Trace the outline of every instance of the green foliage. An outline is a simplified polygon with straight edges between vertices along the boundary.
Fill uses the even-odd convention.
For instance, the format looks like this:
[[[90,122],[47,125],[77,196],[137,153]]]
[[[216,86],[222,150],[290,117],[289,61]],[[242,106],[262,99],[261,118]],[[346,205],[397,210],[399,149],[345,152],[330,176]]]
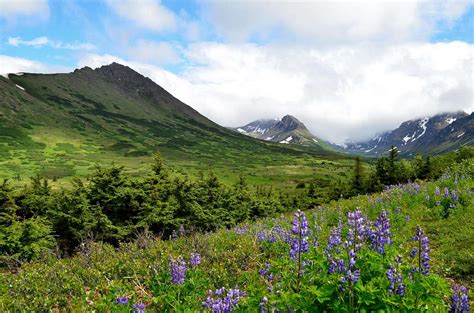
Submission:
[[[34,238],[35,246],[21,243],[15,246],[34,252],[36,256],[25,254],[26,258],[40,259],[24,264],[18,274],[3,273],[0,282],[0,310],[5,311],[44,311],[53,310],[130,312],[132,304],[145,303],[148,311],[199,311],[209,289],[238,287],[247,293],[236,308],[237,312],[257,311],[263,302],[267,309],[292,310],[298,312],[331,311],[343,312],[360,311],[410,312],[417,311],[447,311],[451,293],[448,282],[453,279],[466,283],[472,288],[474,233],[472,223],[465,223],[474,217],[472,193],[474,175],[472,159],[454,165],[437,181],[412,183],[390,188],[381,193],[336,201],[306,212],[311,232],[309,252],[303,254],[304,271],[298,275],[297,262],[289,258],[289,244],[286,235],[291,226],[289,216],[263,218],[228,229],[232,222],[267,214],[273,215],[280,210],[274,203],[285,203],[263,191],[260,197],[249,191],[244,178],[232,187],[225,187],[212,173],[195,181],[187,179],[160,179],[153,173],[140,180],[129,180],[119,167],[97,170],[97,177],[92,177],[88,183],[76,182],[74,188],[57,192],[48,191],[45,196],[61,199],[47,214],[48,218],[36,217],[23,221],[28,227],[9,227],[8,233],[20,233],[33,229],[28,236],[10,236],[12,242]],[[325,251],[331,230],[341,221],[343,226],[342,237],[347,236],[346,215],[359,207],[373,222],[384,209],[390,218],[392,243],[387,246],[384,255],[372,250],[367,241],[358,252],[355,266],[360,272],[359,281],[350,289],[342,289],[340,281],[343,273],[329,273]],[[131,199],[141,188],[148,197],[139,203],[133,241],[106,240],[97,235],[99,230],[123,237],[130,224],[111,220],[106,213],[116,199],[107,193],[117,193],[119,198]],[[419,223],[430,240],[430,272],[428,276],[416,274],[410,279],[411,268],[417,261],[408,256],[414,244],[412,237]],[[73,256],[59,259],[36,248],[50,246],[39,238],[49,238],[42,230],[47,230],[48,221],[52,222],[49,232],[63,231],[58,239],[69,236],[78,242]],[[390,294],[387,271],[397,255],[402,255],[401,270],[405,286],[405,295]],[[175,258],[182,256],[187,263],[186,280],[181,286],[172,284],[168,266],[169,256]],[[447,217],[443,216],[444,187],[449,190],[449,202],[455,206]],[[160,232],[166,240],[181,224],[185,227],[185,235],[165,241],[155,236]],[[200,253],[203,262],[194,268],[190,266],[190,253]],[[115,304],[117,297],[127,297],[128,303],[123,305]],[[274,274],[269,279],[259,274],[263,268]],[[199,229],[207,229],[222,228],[210,233],[195,232]],[[90,209],[91,198],[98,200]],[[342,249],[338,255],[345,258],[345,253]],[[126,194],[122,189],[134,191]]]

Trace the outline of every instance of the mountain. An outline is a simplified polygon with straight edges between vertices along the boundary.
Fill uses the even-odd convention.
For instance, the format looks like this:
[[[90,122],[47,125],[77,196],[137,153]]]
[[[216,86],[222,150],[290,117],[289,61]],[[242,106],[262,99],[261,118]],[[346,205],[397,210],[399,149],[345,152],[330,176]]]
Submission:
[[[392,145],[396,146],[403,155],[414,155],[415,153],[432,154],[437,154],[457,149],[462,146],[469,145],[474,145],[474,113],[468,114],[464,112],[454,112],[450,113],[444,113],[429,117],[424,117],[404,122],[396,129],[380,134],[365,142],[353,143],[347,143],[341,146],[344,151],[354,153],[359,153],[373,156],[387,154]]]
[[[262,119],[254,121],[242,127],[232,128],[234,130],[248,136],[266,141],[284,144],[293,144],[307,146],[326,146],[327,144],[320,139],[312,135],[303,123],[296,118],[290,115],[287,115],[280,119]]]
[[[39,172],[46,177],[60,178],[77,174],[88,174],[96,163],[113,162],[126,165],[138,171],[145,168],[140,164],[148,161],[153,152],[159,151],[169,160],[188,166],[203,168],[244,164],[251,154],[255,162],[266,163],[270,154],[276,161],[309,154],[331,156],[335,154],[321,149],[284,146],[252,139],[229,130],[211,121],[169,93],[150,79],[123,65],[113,63],[94,70],[88,67],[62,74],[9,74],[6,78],[0,76],[0,159],[0,174],[24,176]]]

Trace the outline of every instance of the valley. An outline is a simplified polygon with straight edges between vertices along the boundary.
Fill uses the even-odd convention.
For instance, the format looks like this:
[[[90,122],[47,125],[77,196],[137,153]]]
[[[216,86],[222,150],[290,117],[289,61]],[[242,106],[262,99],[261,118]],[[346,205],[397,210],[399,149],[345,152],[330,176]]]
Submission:
[[[1,120],[3,129],[0,142],[4,147],[0,164],[0,175],[20,185],[31,176],[38,174],[53,181],[55,185],[69,184],[72,176],[84,177],[91,173],[96,163],[125,165],[132,175],[141,176],[145,171],[153,153],[159,152],[181,172],[196,176],[201,172],[212,171],[229,183],[237,181],[238,175],[247,175],[252,185],[264,184],[271,181],[283,188],[290,187],[313,176],[316,180],[344,174],[352,162],[350,157],[318,147],[284,146],[273,143],[265,143],[236,133],[214,123],[174,97],[149,79],[122,65],[114,63],[95,70],[84,68],[68,74],[10,74],[8,79],[0,78],[2,111]]]

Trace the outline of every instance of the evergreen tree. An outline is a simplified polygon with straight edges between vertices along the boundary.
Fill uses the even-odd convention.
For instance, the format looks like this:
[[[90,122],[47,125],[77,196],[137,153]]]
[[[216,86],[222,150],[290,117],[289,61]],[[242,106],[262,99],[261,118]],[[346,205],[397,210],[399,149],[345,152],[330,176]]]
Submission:
[[[390,184],[390,180],[388,172],[388,163],[385,157],[380,157],[382,158],[379,158],[376,164],[376,177],[378,182],[383,185],[388,185]]]
[[[424,179],[426,177],[423,177],[424,165],[423,156],[419,154],[417,154],[414,161],[415,173],[416,177],[420,179]]]
[[[156,152],[153,156],[154,162],[152,166],[153,171],[156,177],[160,179],[164,179],[167,178],[168,174],[168,172],[160,153],[158,152]]]
[[[397,162],[399,157],[399,153],[398,149],[394,146],[392,145],[390,151],[389,149],[388,168],[387,166],[388,174],[387,172],[388,178],[388,184],[390,185],[395,184],[399,182],[399,175],[398,166]]]
[[[364,176],[363,169],[360,157],[356,157],[355,161],[354,174],[352,184],[352,191],[354,195],[360,194],[365,192],[364,183]]]
[[[308,194],[307,194],[310,199],[315,199],[316,197],[316,190],[315,185],[312,181],[309,186]]]
[[[432,169],[431,158],[429,155],[425,157],[427,158],[426,159],[421,173],[422,174],[422,178],[425,179],[431,178]]]

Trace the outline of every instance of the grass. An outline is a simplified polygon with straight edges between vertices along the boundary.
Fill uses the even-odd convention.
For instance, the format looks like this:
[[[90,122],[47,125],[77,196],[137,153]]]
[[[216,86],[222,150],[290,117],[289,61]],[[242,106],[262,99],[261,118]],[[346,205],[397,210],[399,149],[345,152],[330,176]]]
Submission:
[[[121,312],[129,312],[131,303],[143,302],[150,311],[179,311],[188,312],[200,310],[208,289],[240,287],[248,296],[240,302],[237,311],[245,312],[257,310],[263,296],[268,296],[271,304],[276,298],[281,303],[290,303],[294,307],[308,305],[321,308],[327,305],[334,310],[336,304],[342,301],[338,311],[346,311],[345,293],[340,294],[341,298],[333,298],[337,293],[331,289],[332,283],[338,290],[339,282],[322,272],[308,268],[300,294],[291,289],[294,284],[291,268],[295,262],[288,259],[289,245],[283,241],[272,242],[262,238],[262,234],[271,234],[277,226],[288,230],[292,215],[243,224],[232,230],[222,230],[208,234],[188,232],[186,236],[173,240],[154,238],[146,233],[140,234],[135,242],[122,243],[118,249],[105,244],[85,241],[74,257],[58,260],[53,254],[45,255],[43,259],[23,265],[19,273],[3,273],[0,282],[0,307],[3,311],[16,310],[39,310]],[[415,297],[414,288],[424,288],[423,301],[430,303],[417,309],[446,311],[449,303],[449,289],[446,284],[455,281],[474,288],[474,226],[467,222],[474,218],[474,201],[472,195],[474,180],[460,173],[432,182],[419,182],[396,187],[382,193],[331,202],[314,211],[320,230],[316,230],[311,211],[305,212],[318,243],[305,257],[325,266],[323,251],[326,246],[330,232],[339,220],[345,221],[347,213],[359,208],[373,221],[383,210],[387,211],[390,220],[393,243],[387,248],[387,258],[382,258],[369,250],[362,250],[360,258],[367,252],[368,263],[357,263],[362,272],[361,281],[356,290],[359,308],[397,311],[397,298],[388,295],[388,283],[385,272],[393,255],[400,254],[410,263],[408,254],[413,244],[412,237],[419,224],[430,240],[430,275],[426,277],[424,287],[412,285],[405,276],[407,287],[404,305],[410,306],[410,297]],[[188,263],[191,252],[198,252],[204,261],[198,268],[188,269],[185,283],[181,285],[172,285],[168,271],[168,258],[183,256]],[[268,292],[266,282],[258,273],[269,262],[273,270],[282,275],[280,295]],[[114,303],[117,296],[126,296],[130,302],[127,306],[120,307]],[[459,201],[443,195],[444,187],[457,192]],[[449,216],[443,218],[443,212],[449,203],[455,203],[456,207],[450,210]],[[378,272],[381,277],[369,277],[365,271],[370,271]],[[440,187],[441,193],[437,196],[436,187]],[[325,297],[326,292],[333,292],[329,298]]]

